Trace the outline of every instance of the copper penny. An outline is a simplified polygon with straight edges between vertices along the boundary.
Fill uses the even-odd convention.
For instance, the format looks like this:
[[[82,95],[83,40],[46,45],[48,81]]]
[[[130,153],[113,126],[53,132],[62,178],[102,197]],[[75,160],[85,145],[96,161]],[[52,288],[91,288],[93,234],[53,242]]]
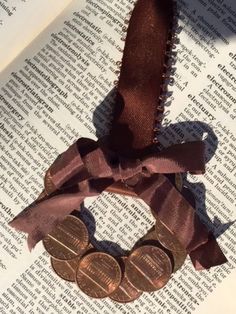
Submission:
[[[134,287],[128,279],[128,278],[125,271],[121,282],[119,286],[109,297],[113,300],[120,303],[126,303],[131,302],[137,299],[141,296],[142,293],[143,292]],[[127,257],[122,257],[122,260],[125,266],[127,259]]]
[[[93,249],[94,248],[92,244],[89,244],[87,248],[76,258],[71,260],[64,261],[55,259],[51,257],[51,264],[53,269],[58,276],[66,281],[75,282],[76,272],[79,262],[83,255],[87,253]]]
[[[84,249],[88,246],[89,238],[88,231],[85,225],[81,220],[74,216],[69,215],[50,232],[43,240],[44,247],[51,257],[61,260],[67,260],[75,258],[79,256]]]
[[[182,191],[183,187],[183,178],[181,174],[182,173],[176,173],[175,176],[175,182],[176,188],[180,191]]]
[[[121,281],[122,274],[120,266],[118,262],[110,255],[105,253],[99,252],[95,252],[87,255],[80,260],[76,275],[76,280],[77,284],[82,291],[87,295],[91,297],[98,298],[104,298],[108,296],[115,291],[118,287]]]
[[[133,251],[129,256],[126,263],[126,274],[129,280],[138,290],[150,292],[158,290],[164,286],[169,280],[172,272],[172,266],[171,261],[167,254],[162,250],[154,246],[149,245],[145,245],[138,248]]]
[[[58,276],[66,281],[75,282],[76,272],[79,262],[80,258],[78,258],[66,261],[57,260],[53,258],[51,258],[51,264],[53,269]]]
[[[44,186],[46,194],[48,194],[48,195],[54,192],[55,190],[56,192],[56,188],[52,180],[51,173],[50,174],[50,170],[49,168],[46,172],[44,179]]]
[[[171,259],[173,263],[173,272],[175,272],[179,269],[181,268],[185,261],[187,256],[187,254],[186,250],[183,249],[182,251],[172,251],[167,249],[163,247],[157,239],[157,235],[156,233],[155,226],[149,230],[147,234],[146,234],[140,239],[141,241],[140,242],[144,244],[144,243],[153,245],[158,247],[162,249],[166,252],[168,256],[171,255]]]
[[[156,231],[156,235],[158,240],[161,244],[164,247],[171,251],[185,251],[184,247],[183,246],[174,234],[156,217],[156,225],[155,227]]]
[[[151,228],[141,239],[142,243],[144,241],[149,241],[156,240],[157,242],[157,237],[155,229],[155,226]]]
[[[173,272],[175,272],[181,268],[185,261],[187,257],[187,253],[186,250],[182,250],[184,251],[171,251],[172,255],[173,255],[174,263]]]

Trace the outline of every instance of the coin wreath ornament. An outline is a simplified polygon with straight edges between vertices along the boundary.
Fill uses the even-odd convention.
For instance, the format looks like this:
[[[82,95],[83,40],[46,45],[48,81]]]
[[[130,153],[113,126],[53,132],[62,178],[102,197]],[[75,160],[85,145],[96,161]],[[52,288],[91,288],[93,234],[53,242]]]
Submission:
[[[88,295],[95,298],[109,297],[118,302],[129,302],[135,300],[145,291],[150,292],[162,288],[168,281],[173,273],[182,266],[188,253],[196,270],[207,269],[227,261],[214,236],[200,220],[196,213],[194,199],[188,190],[181,187],[181,173],[201,174],[205,173],[204,144],[201,140],[178,144],[162,149],[158,142],[165,102],[168,96],[167,83],[172,83],[175,44],[177,43],[176,32],[177,15],[174,3],[170,0],[138,0],[130,16],[122,61],[120,70],[112,129],[109,135],[97,141],[87,138],[80,138],[66,151],[57,158],[45,174],[45,189],[38,199],[10,222],[10,225],[18,230],[28,233],[28,244],[30,251],[41,239],[51,258],[52,267],[58,275],[66,280],[75,281],[81,290]],[[100,252],[89,243],[89,236],[85,224],[77,217],[70,215],[74,209],[78,209],[86,197],[100,195],[104,190],[139,197],[148,204],[156,220],[155,228],[149,231],[132,249],[127,256],[116,258],[106,253]]]

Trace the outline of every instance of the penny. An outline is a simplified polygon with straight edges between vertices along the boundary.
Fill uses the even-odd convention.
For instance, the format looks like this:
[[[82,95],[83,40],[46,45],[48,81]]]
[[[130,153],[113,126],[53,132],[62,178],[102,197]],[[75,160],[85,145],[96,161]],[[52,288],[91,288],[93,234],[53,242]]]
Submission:
[[[90,250],[94,248],[92,244],[89,244],[87,248],[83,251],[82,252],[77,258],[69,260],[64,261],[55,259],[51,257],[51,264],[53,269],[58,276],[66,281],[75,282],[76,272],[79,262],[83,255],[90,251]]]
[[[137,241],[134,245],[132,249],[132,251],[138,247],[142,245],[147,244],[153,245],[152,241],[153,242],[154,242],[158,241],[156,235],[155,229],[155,225],[149,230],[148,230],[146,234],[139,239]]]
[[[126,303],[131,302],[137,299],[141,296],[142,292],[133,286],[129,280],[125,272],[124,273],[124,274],[120,284],[118,287],[109,297],[113,300],[120,303]],[[127,259],[127,257],[122,257],[122,260],[125,266]]]
[[[172,271],[172,267],[170,259],[166,253],[162,250],[154,246],[149,245],[145,245],[138,248],[133,251],[129,256],[126,263],[126,269],[125,271],[128,279],[131,283],[137,289],[143,291],[150,292],[158,290],[164,286],[169,281]]]
[[[141,239],[142,243],[144,241],[157,241],[157,237],[155,229],[155,226],[153,226]]]
[[[53,269],[58,276],[66,281],[75,282],[76,272],[79,263],[79,259],[81,258],[76,258],[71,260],[65,261],[57,260],[53,258],[51,258],[51,264]]]
[[[168,250],[168,249],[163,247],[159,241],[157,239],[157,234],[154,226],[140,239],[140,243],[153,245],[158,247],[164,250],[171,259],[171,260],[173,264],[173,272],[175,272],[179,269],[181,268],[185,261],[187,256],[187,253],[185,249],[183,247],[182,251]]]
[[[172,255],[173,255],[174,263],[173,268],[173,272],[175,272],[181,268],[185,261],[187,257],[187,253],[186,250],[182,250],[184,251],[171,251]]]
[[[50,256],[59,260],[67,260],[72,259],[80,255],[83,250],[87,247],[89,242],[89,238],[88,231],[84,223],[78,218],[74,216],[69,215],[50,232],[43,240],[43,244],[46,250]]]
[[[176,173],[175,176],[175,182],[176,188],[180,191],[182,191],[183,187],[183,178],[181,174],[182,173]]]
[[[185,251],[184,247],[183,246],[174,234],[156,217],[156,227],[155,225],[156,235],[158,240],[161,244],[164,247],[171,251]]]
[[[50,170],[49,168],[46,172],[44,179],[44,186],[46,194],[48,194],[48,195],[54,192],[55,190],[56,192],[56,188],[52,180],[51,173],[50,174]]]
[[[87,255],[80,260],[76,275],[76,281],[79,288],[87,295],[91,297],[98,298],[104,298],[110,295],[117,289],[121,281],[122,274],[120,266],[118,262],[111,255],[101,252],[95,252]]]

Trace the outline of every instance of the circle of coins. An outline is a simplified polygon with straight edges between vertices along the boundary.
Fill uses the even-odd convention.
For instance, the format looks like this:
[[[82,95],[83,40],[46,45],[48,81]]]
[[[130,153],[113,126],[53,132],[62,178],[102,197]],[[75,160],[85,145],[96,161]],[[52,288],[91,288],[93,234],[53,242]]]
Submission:
[[[133,249],[128,256],[121,257],[121,261],[119,261],[109,254],[97,251],[89,241],[88,231],[84,223],[77,217],[69,215],[60,223],[42,240],[45,248],[51,257],[51,266],[55,273],[64,280],[76,283],[80,290],[90,297],[97,298],[103,298],[108,297],[112,300],[117,302],[124,303],[132,302],[141,296],[143,292],[152,292],[160,289],[167,284],[173,272],[177,271],[183,264],[186,258],[187,254],[182,245],[165,225],[157,218],[155,226],[137,242]]]
[[[102,252],[98,252],[89,241],[89,236],[87,228],[83,222],[78,218],[69,214],[65,219],[54,228],[43,240],[43,245],[51,257],[51,267],[58,276],[64,280],[71,282],[76,283],[80,290],[87,295],[94,298],[103,298],[108,297],[115,302],[124,303],[132,302],[140,297],[143,292],[152,292],[160,289],[168,283],[172,273],[176,272],[184,263],[187,257],[187,253],[183,246],[173,233],[154,215],[156,223],[141,239],[137,241],[129,255],[117,259],[110,255]],[[46,192],[42,193],[41,197],[45,197],[55,189],[50,183],[50,172],[46,177],[47,187]],[[175,181],[176,188],[181,191],[183,186],[182,175],[175,174]]]

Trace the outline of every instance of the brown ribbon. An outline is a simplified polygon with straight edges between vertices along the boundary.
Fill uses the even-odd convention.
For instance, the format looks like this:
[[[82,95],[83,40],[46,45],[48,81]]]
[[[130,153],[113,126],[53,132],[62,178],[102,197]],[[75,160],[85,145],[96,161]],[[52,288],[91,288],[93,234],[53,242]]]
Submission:
[[[50,186],[50,194],[42,199],[37,201],[21,213],[10,223],[11,226],[28,234],[28,245],[31,249],[53,229],[65,216],[80,206],[86,197],[97,195],[109,187],[116,188],[116,182],[120,191],[126,191],[122,182],[129,186],[131,191],[144,200],[150,207],[155,215],[161,220],[186,248],[196,269],[202,269],[221,264],[227,261],[213,235],[201,222],[194,209],[194,202],[186,193],[185,197],[174,187],[165,174],[191,171],[195,174],[201,174],[205,172],[204,149],[204,143],[199,141],[174,145],[159,152],[153,142],[153,127],[155,123],[157,104],[162,88],[162,77],[164,70],[166,45],[173,15],[172,1],[138,0],[130,20],[119,82],[117,90],[117,100],[115,106],[115,117],[110,136],[96,142],[90,139],[82,138],[78,140],[65,152],[58,157],[46,174],[46,186]]]

